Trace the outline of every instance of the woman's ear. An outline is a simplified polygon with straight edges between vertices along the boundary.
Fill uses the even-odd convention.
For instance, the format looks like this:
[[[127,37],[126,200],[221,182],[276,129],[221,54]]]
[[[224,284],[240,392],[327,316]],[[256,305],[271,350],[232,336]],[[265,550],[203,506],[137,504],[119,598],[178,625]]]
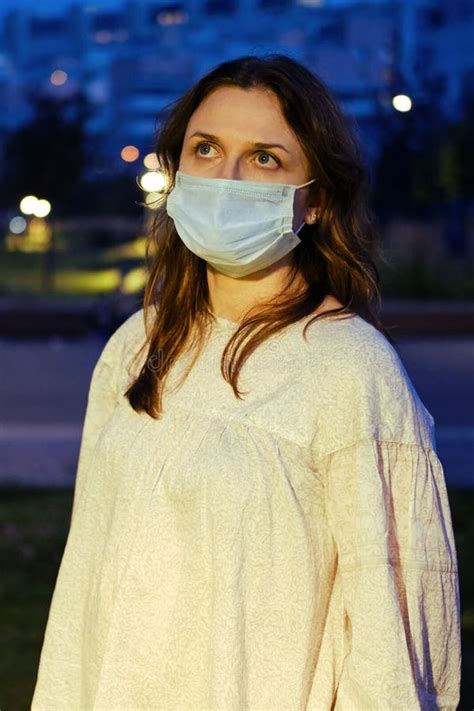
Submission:
[[[314,206],[312,207],[308,207],[305,213],[305,222],[308,224],[313,224],[318,220],[320,213],[320,208]]]

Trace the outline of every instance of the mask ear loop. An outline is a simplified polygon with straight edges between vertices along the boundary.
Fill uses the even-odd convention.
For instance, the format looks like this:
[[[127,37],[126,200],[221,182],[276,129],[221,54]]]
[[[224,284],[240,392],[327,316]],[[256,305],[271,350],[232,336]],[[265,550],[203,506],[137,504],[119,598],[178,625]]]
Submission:
[[[297,189],[299,189],[308,185],[316,181],[317,179],[315,178],[301,185],[297,186],[296,190]]]
[[[297,189],[304,187],[316,181],[317,179],[315,178],[301,185],[296,188]],[[303,227],[306,223],[304,219],[302,223],[300,226],[296,231],[295,234],[298,234]]]

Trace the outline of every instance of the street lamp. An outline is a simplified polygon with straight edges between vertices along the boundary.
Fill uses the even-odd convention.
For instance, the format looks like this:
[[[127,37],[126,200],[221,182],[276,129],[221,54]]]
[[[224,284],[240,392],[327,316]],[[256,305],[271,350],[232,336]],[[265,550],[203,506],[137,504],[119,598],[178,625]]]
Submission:
[[[412,106],[412,102],[411,98],[407,95],[403,94],[398,94],[392,98],[392,105],[397,111],[402,112],[407,112],[411,110]]]
[[[166,184],[165,179],[162,173],[155,171],[150,171],[145,173],[141,176],[139,180],[140,186],[145,192],[158,192],[164,189]]]

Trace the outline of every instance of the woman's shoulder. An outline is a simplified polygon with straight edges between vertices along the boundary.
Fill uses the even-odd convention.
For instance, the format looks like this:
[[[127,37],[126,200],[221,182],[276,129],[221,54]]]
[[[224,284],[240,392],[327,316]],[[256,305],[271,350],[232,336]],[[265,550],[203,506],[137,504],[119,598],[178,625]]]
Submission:
[[[317,410],[319,441],[326,452],[347,446],[366,436],[381,440],[434,446],[434,420],[419,396],[399,354],[387,337],[372,324],[360,316],[354,314],[351,318],[331,319],[321,323],[321,327],[312,329],[308,351],[308,365],[305,369],[308,390],[312,393]]]
[[[121,325],[117,330],[117,332],[126,345],[135,345],[135,342],[143,339],[146,335],[146,318],[151,318],[153,310],[151,305],[146,313],[144,308],[141,308],[130,315]]]
[[[385,372],[398,373],[403,366],[397,351],[384,334],[371,323],[356,313],[351,312],[340,315],[338,314],[311,322],[314,314],[306,318],[304,323],[309,322],[307,333],[307,353],[310,365],[329,365],[336,374],[338,368],[353,375],[370,376],[374,374],[374,368]]]
[[[321,321],[319,327],[315,327],[310,335],[306,353],[308,378],[318,375],[316,382],[323,382],[329,390],[349,402],[356,400],[362,403],[365,398],[370,398],[374,392],[381,393],[386,390],[387,395],[392,395],[398,390],[406,388],[409,378],[398,352],[382,332],[359,315],[330,319]]]
[[[145,322],[145,313],[144,308],[141,308],[127,317],[112,333],[107,340],[100,356],[100,360],[112,366],[123,362],[124,356],[131,351],[136,351],[144,341],[146,337]]]

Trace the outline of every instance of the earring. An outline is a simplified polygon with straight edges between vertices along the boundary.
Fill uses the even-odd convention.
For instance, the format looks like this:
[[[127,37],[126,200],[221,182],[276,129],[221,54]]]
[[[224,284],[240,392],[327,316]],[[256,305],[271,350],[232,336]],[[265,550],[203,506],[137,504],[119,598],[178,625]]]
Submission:
[[[312,224],[317,221],[318,213],[317,211],[313,211],[309,217],[309,221],[308,224]]]

